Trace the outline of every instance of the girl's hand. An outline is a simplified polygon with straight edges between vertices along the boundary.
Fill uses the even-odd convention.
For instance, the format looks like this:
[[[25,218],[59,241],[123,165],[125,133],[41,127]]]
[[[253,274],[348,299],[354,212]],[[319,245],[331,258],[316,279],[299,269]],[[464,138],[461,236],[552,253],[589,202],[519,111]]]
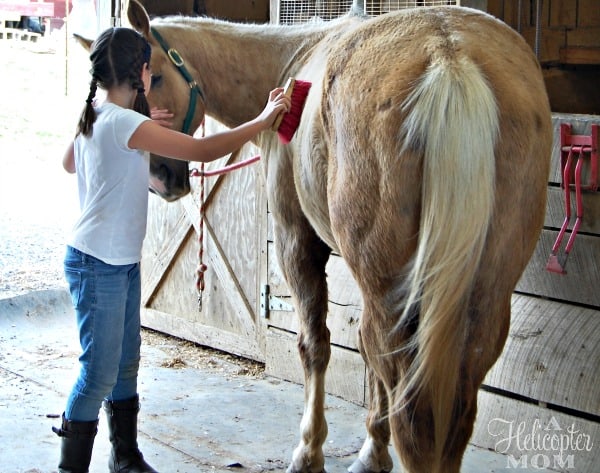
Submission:
[[[266,130],[271,127],[280,113],[288,113],[291,107],[291,99],[284,94],[284,88],[280,87],[272,90],[269,95],[269,99],[264,109],[258,117],[258,118],[264,125]]]
[[[158,109],[157,107],[153,107],[150,111],[151,119],[158,123],[160,125],[167,128],[172,128],[173,122],[169,119],[173,118],[174,114],[168,111],[168,109]]]

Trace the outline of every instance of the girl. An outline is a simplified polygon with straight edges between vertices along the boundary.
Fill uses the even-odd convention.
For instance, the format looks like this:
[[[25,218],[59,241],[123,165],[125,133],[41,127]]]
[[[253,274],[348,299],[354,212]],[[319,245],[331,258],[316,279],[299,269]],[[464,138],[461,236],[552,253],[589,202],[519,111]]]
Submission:
[[[234,129],[200,139],[174,131],[164,126],[168,114],[157,110],[157,121],[151,120],[146,94],[150,87],[151,75],[149,66],[152,47],[144,37],[129,28],[112,28],[103,32],[93,44],[90,57],[92,63],[90,91],[78,127],[76,136],[63,158],[63,166],[68,172],[77,174],[81,213],[68,244],[65,260],[65,272],[76,314],[82,352],[80,358],[80,374],[68,398],[60,429],[52,428],[61,438],[60,473],[83,473],[88,472],[101,404],[107,415],[112,448],[109,463],[109,472],[156,472],[144,459],[137,446],[137,415],[139,408],[137,382],[140,354],[140,305],[141,291],[139,262],[146,228],[149,174],[148,152],[188,161],[212,161],[238,148],[272,125],[278,115],[289,110],[291,103],[280,87],[271,91],[266,107],[256,118]],[[107,90],[106,101],[96,108],[94,102],[97,87]]]

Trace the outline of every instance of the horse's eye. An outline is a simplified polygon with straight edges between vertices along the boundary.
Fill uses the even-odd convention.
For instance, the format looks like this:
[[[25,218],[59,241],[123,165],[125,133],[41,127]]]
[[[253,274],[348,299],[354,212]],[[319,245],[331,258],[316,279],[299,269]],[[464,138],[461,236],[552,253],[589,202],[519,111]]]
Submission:
[[[162,81],[162,75],[158,74],[153,74],[151,77],[151,88],[155,88],[155,87],[159,86]]]

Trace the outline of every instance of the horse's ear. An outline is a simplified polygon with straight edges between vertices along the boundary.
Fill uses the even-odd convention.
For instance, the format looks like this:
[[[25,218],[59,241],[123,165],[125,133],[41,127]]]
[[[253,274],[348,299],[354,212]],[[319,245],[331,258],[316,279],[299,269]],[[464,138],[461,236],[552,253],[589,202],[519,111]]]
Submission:
[[[74,33],[74,37],[79,44],[81,45],[89,52],[93,43],[93,39],[92,41]]]
[[[128,5],[127,14],[128,20],[131,25],[134,29],[140,33],[147,39],[149,39],[150,33],[150,20],[148,15],[143,5],[136,0],[129,0]]]

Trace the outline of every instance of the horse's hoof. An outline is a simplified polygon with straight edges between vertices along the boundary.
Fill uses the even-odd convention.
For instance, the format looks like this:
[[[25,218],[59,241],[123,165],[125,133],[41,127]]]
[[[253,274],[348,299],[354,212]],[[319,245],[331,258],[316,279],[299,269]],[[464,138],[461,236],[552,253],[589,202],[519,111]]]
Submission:
[[[364,465],[364,464],[360,459],[356,459],[351,466],[347,469],[348,473],[390,473],[391,469],[388,470],[386,469],[379,470],[375,471],[370,469]]]
[[[312,472],[308,470],[299,470],[295,469],[293,465],[289,465],[287,469],[286,468],[286,473],[326,473],[326,472],[325,468],[318,472]]]

